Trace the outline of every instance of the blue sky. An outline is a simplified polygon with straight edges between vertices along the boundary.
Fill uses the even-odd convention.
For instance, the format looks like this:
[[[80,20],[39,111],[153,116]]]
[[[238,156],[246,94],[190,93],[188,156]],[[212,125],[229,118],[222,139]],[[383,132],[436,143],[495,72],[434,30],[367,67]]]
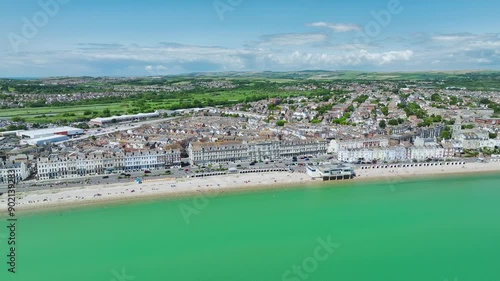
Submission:
[[[131,76],[160,75],[212,71],[283,71],[313,69],[334,70],[392,71],[455,70],[500,69],[500,32],[499,1],[433,0],[250,0],[133,0],[0,0],[0,77],[77,76]]]

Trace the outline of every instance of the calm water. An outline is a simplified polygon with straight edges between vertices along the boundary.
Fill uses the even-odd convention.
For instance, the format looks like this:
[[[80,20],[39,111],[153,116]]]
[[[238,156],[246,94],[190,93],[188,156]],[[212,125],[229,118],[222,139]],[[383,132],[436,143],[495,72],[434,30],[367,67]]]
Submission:
[[[73,210],[21,217],[18,223],[18,266],[16,275],[7,274],[5,241],[1,242],[0,280],[83,281],[181,280],[248,281],[280,280],[419,281],[500,281],[500,175],[406,182],[389,187],[385,184],[348,183],[344,186],[307,188],[221,196],[208,199],[208,207],[203,200],[164,201],[99,208]],[[185,212],[192,211],[188,224],[180,210],[180,205]],[[321,246],[330,242],[330,247]]]

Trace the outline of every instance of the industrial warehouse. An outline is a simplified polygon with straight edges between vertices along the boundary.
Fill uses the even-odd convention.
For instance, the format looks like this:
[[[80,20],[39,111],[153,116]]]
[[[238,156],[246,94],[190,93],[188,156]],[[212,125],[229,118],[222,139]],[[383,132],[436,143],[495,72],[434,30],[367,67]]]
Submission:
[[[19,142],[23,145],[41,145],[60,142],[68,140],[71,137],[79,136],[84,134],[84,131],[82,129],[70,127],[58,127],[54,128],[51,128],[35,130],[25,131],[20,131],[15,134],[23,139]]]

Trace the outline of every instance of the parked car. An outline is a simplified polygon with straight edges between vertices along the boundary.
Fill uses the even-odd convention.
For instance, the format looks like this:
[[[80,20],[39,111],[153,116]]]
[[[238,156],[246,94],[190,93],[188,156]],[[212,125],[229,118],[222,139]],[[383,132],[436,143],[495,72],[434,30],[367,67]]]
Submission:
[[[103,176],[103,179],[108,179],[110,177],[108,176]]]
[[[150,174],[152,172],[148,170],[145,170],[144,173],[146,174]]]

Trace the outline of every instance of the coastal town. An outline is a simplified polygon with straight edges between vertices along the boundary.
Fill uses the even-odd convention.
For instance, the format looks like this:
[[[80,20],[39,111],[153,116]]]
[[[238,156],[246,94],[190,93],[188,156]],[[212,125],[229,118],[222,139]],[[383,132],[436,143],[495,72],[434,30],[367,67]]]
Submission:
[[[499,115],[500,94],[495,91],[477,91],[454,87],[439,89],[426,83],[405,84],[382,81],[370,83],[301,83],[294,86],[287,86],[285,90],[296,91],[321,90],[319,95],[296,95],[283,98],[267,98],[226,106],[222,105],[180,109],[159,109],[149,112],[90,118],[85,122],[77,121],[62,126],[54,123],[41,126],[22,120],[3,120],[0,135],[0,187],[8,185],[8,171],[15,171],[15,181],[25,187],[34,187],[54,182],[132,180],[165,176],[179,178],[212,176],[231,173],[236,174],[258,171],[280,171],[305,173],[314,166],[337,167],[350,167],[352,174],[363,165],[395,164],[461,161],[494,162],[500,158]],[[139,92],[148,90],[175,91],[167,87],[120,86],[121,91]],[[203,87],[234,88],[230,82],[204,82]],[[21,95],[7,101],[20,104],[34,100],[30,95]],[[63,83],[80,83],[79,79],[67,80]],[[70,95],[68,102],[77,97]]]
[[[315,0],[280,1],[238,0],[184,1],[2,0],[0,35],[0,281],[137,281],[160,280],[187,281],[487,281],[500,280],[500,223],[500,60],[500,1],[428,1],[394,0],[347,1]]]

